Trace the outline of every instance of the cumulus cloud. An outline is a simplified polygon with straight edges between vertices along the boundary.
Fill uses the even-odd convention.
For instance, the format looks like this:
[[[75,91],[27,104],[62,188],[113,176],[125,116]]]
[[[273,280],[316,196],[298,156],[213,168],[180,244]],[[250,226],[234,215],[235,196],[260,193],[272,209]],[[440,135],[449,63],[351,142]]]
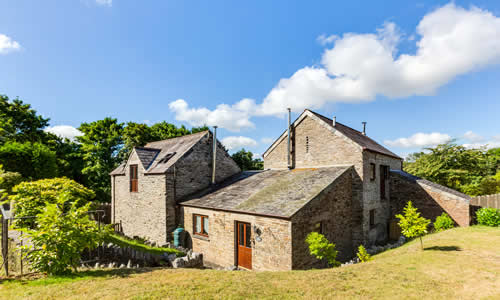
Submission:
[[[65,125],[56,125],[58,126],[54,126],[48,127],[44,131],[52,133],[58,136],[63,138],[67,138],[73,141],[74,141],[77,136],[80,136],[84,134],[73,126]]]
[[[12,40],[13,39],[8,36],[3,34],[0,34],[0,54],[7,54],[11,52],[18,51],[21,49],[21,45],[16,41]]]
[[[472,131],[467,131],[463,136],[463,138],[473,143],[478,143],[484,141],[484,137],[477,134]]]
[[[249,118],[253,116],[283,116],[289,106],[294,112],[300,112],[306,108],[318,109],[329,103],[356,103],[372,101],[380,95],[390,98],[403,98],[415,95],[432,95],[442,86],[459,76],[500,62],[500,19],[488,11],[475,7],[468,9],[450,3],[427,14],[419,22],[410,41],[416,44],[416,53],[400,53],[398,47],[404,36],[393,22],[387,22],[373,33],[346,33],[341,36],[323,35],[317,39],[320,43],[333,45],[324,51],[318,65],[306,66],[298,70],[288,78],[282,78],[259,104],[249,100],[244,111],[230,105],[222,104],[212,111],[206,108],[189,109],[184,101],[186,109],[179,110],[198,118],[179,117],[188,120],[194,119],[202,123],[210,116],[211,122],[224,117],[212,117],[222,111],[226,112],[232,118],[239,121],[240,125],[216,124],[223,127],[228,126],[238,130],[251,124]]]
[[[336,35],[332,35],[328,36],[325,34],[323,34],[319,36],[318,35],[317,42],[320,44],[324,46],[333,43],[337,38],[338,40],[338,36]]]
[[[221,140],[222,144],[229,150],[236,150],[242,148],[254,147],[258,145],[257,141],[251,138],[242,136],[228,136],[230,137],[226,137]]]
[[[406,148],[427,147],[445,143],[451,140],[451,138],[448,134],[444,134],[436,132],[431,133],[417,133],[407,138],[399,138],[395,140],[385,140],[384,142],[385,144],[393,147]]]
[[[218,105],[214,111],[203,107],[197,108],[190,108],[187,102],[181,98],[169,104],[169,108],[176,113],[176,120],[187,122],[193,126],[201,126],[205,125],[210,126],[218,126],[233,131],[239,131],[244,128],[252,128],[255,126],[249,119],[250,116],[255,108],[255,101],[251,99],[244,99],[231,106],[224,104]]]
[[[107,6],[111,7],[112,5],[112,0],[95,0],[96,4],[100,5]]]
[[[489,149],[494,148],[500,147],[500,135],[496,135],[488,139],[483,138],[480,140],[473,142],[475,141],[469,140],[472,142],[463,144],[464,147],[472,149],[485,148]]]

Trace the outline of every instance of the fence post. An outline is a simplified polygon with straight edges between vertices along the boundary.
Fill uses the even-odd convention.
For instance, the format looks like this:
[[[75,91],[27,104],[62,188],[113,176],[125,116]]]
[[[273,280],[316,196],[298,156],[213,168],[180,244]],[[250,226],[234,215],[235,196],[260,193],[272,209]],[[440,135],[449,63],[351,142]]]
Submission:
[[[6,219],[3,215],[2,220],[2,254],[4,267],[6,276],[9,276],[8,259],[8,219]]]

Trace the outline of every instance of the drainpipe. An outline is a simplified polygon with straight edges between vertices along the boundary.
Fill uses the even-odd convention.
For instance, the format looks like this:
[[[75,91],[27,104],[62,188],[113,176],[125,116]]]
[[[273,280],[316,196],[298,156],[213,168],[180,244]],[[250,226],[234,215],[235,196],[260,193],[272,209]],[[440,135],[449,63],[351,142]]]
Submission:
[[[217,143],[216,134],[217,126],[214,126],[213,143],[213,155],[212,160],[213,158],[212,165],[212,184],[215,184],[216,178],[216,157]]]
[[[287,133],[288,137],[287,142],[287,154],[288,168],[291,169],[291,138],[290,134],[291,128],[291,108],[287,108],[288,112],[288,128]]]

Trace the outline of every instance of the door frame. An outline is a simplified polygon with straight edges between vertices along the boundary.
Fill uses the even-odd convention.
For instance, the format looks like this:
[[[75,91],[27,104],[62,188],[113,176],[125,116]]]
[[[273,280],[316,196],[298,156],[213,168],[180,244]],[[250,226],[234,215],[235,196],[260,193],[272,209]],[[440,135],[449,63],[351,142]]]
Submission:
[[[248,225],[248,230],[252,231],[251,226],[252,226],[250,222],[239,221],[235,220],[234,223],[234,229],[235,235],[234,233],[235,240],[234,238],[235,256],[235,266],[240,267],[239,262],[239,224],[244,224]],[[253,267],[253,249],[254,248],[250,247],[251,259],[251,263],[250,268],[247,269],[251,270]],[[242,267],[246,269],[248,268]],[[251,240],[250,243],[251,245]]]

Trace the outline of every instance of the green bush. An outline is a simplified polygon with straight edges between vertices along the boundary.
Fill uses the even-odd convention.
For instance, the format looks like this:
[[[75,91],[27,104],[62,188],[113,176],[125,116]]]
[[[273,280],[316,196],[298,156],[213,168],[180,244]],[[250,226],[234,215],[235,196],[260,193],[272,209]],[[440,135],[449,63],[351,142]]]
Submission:
[[[46,205],[57,203],[57,199],[62,195],[66,195],[69,202],[64,205],[68,207],[70,203],[75,203],[77,207],[81,207],[85,205],[94,198],[94,193],[90,190],[72,180],[65,178],[56,178],[52,179],[45,179],[32,182],[23,182],[13,188],[14,195],[9,198],[13,203],[14,209],[17,217],[22,217],[35,216],[42,212]],[[16,228],[27,227],[34,228],[35,224],[34,219],[17,219],[14,224]]]
[[[421,245],[422,251],[423,249],[422,236],[428,233],[427,228],[430,222],[430,220],[421,217],[419,212],[418,212],[416,207],[413,207],[412,202],[408,200],[408,202],[404,209],[404,215],[399,214],[395,216],[400,220],[398,224],[402,230],[403,235],[408,238],[412,238],[419,237]]]
[[[25,178],[33,180],[56,177],[58,173],[57,160],[57,154],[44,144],[27,142],[23,143],[13,142],[8,142],[0,146],[0,161],[5,169],[5,170],[20,173]]]
[[[98,245],[104,241],[104,237],[111,232],[109,226],[101,226],[100,230],[95,221],[90,219],[88,213],[91,203],[78,207],[76,201],[71,199],[67,193],[58,197],[56,203],[50,203],[45,206],[37,217],[37,226],[34,230],[28,229],[25,237],[30,243],[26,246],[21,247],[26,251],[24,256],[29,260],[31,268],[40,272],[45,272],[49,274],[62,274],[71,272],[71,268],[75,271],[81,260],[81,253],[86,249],[95,249]],[[69,203],[71,203],[69,209],[63,209]]]
[[[484,225],[495,227],[500,226],[500,209],[490,208],[480,208],[477,212],[476,214],[477,220],[479,224]]]
[[[437,232],[442,231],[453,228],[455,224],[454,222],[449,215],[443,212],[440,216],[437,217],[433,225],[434,225],[434,228]]]
[[[325,236],[319,233],[315,232],[311,232],[306,238],[306,242],[309,247],[310,254],[320,260],[326,259],[329,265],[335,267],[341,265],[336,259],[338,252],[335,248],[335,244],[328,241]]]
[[[357,256],[361,262],[365,262],[369,261],[373,259],[370,254],[367,253],[366,248],[362,245],[361,244],[358,248],[358,251]]]

